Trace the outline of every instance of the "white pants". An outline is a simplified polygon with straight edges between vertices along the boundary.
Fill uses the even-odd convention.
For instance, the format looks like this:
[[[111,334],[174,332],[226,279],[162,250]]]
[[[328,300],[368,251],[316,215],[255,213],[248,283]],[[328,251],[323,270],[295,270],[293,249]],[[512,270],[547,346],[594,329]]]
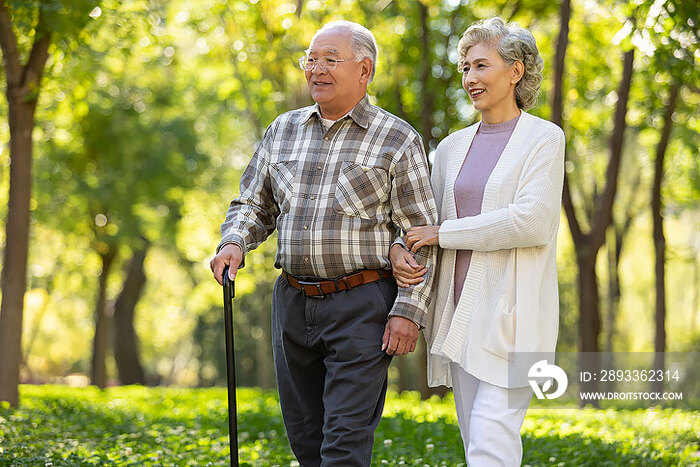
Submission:
[[[466,454],[467,466],[472,467],[509,467],[520,466],[522,459],[522,446],[520,431],[533,392],[530,387],[509,389],[495,386],[480,380],[468,373],[456,363],[451,363],[454,396],[458,420]]]

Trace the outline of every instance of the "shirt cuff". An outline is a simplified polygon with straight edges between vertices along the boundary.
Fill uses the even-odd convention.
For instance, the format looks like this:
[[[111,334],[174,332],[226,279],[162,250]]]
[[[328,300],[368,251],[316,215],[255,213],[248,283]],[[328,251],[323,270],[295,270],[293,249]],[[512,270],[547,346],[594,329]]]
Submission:
[[[409,250],[403,238],[404,237],[398,236],[391,245],[390,248],[397,244],[401,245],[405,250],[409,251]]]
[[[427,313],[418,306],[406,303],[396,303],[388,315],[390,317],[395,316],[399,316],[410,320],[418,326],[420,330],[424,329],[427,322]]]

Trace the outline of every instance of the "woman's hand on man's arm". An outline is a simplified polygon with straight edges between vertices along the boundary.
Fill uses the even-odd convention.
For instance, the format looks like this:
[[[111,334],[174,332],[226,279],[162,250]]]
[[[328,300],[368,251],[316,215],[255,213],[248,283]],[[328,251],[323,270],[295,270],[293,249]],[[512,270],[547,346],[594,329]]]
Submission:
[[[416,261],[411,252],[405,249],[400,243],[396,243],[391,247],[389,256],[392,264],[392,271],[398,286],[405,288],[423,282],[423,276],[427,273],[427,268]]]
[[[415,252],[423,246],[439,245],[439,233],[440,225],[424,225],[426,226],[411,227],[408,231],[404,239],[405,242],[410,251]]]

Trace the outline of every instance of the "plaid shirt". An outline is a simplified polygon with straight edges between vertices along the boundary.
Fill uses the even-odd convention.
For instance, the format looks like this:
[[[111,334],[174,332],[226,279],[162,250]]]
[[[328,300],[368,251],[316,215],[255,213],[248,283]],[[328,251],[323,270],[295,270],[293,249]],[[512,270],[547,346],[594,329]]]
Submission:
[[[364,269],[391,268],[388,252],[399,231],[414,226],[437,223],[437,212],[431,188],[427,161],[419,134],[407,123],[378,107],[371,105],[366,95],[351,111],[324,132],[318,104],[282,114],[270,125],[241,178],[240,196],[232,201],[221,229],[222,239],[218,249],[228,243],[238,243],[244,253],[256,249],[277,227],[278,235],[276,266],[297,277],[335,278]],[[398,296],[390,314],[407,317],[421,326],[425,325],[433,274],[427,274],[425,282],[407,289],[399,288]],[[419,252],[418,261],[429,266],[435,262],[436,248],[425,248]]]

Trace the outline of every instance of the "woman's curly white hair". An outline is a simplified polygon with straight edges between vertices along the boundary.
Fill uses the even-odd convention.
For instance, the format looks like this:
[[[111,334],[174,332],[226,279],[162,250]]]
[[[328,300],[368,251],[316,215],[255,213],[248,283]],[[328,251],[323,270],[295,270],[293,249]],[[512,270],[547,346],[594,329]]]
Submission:
[[[502,59],[510,66],[516,61],[521,61],[524,65],[524,74],[516,86],[515,91],[516,103],[519,108],[525,110],[533,107],[537,102],[537,97],[541,81],[544,62],[538,51],[535,39],[531,33],[513,23],[506,24],[500,17],[493,17],[488,19],[474,23],[467,29],[460,40],[458,47],[460,71],[464,69],[464,61],[469,48],[479,43],[495,44]]]

